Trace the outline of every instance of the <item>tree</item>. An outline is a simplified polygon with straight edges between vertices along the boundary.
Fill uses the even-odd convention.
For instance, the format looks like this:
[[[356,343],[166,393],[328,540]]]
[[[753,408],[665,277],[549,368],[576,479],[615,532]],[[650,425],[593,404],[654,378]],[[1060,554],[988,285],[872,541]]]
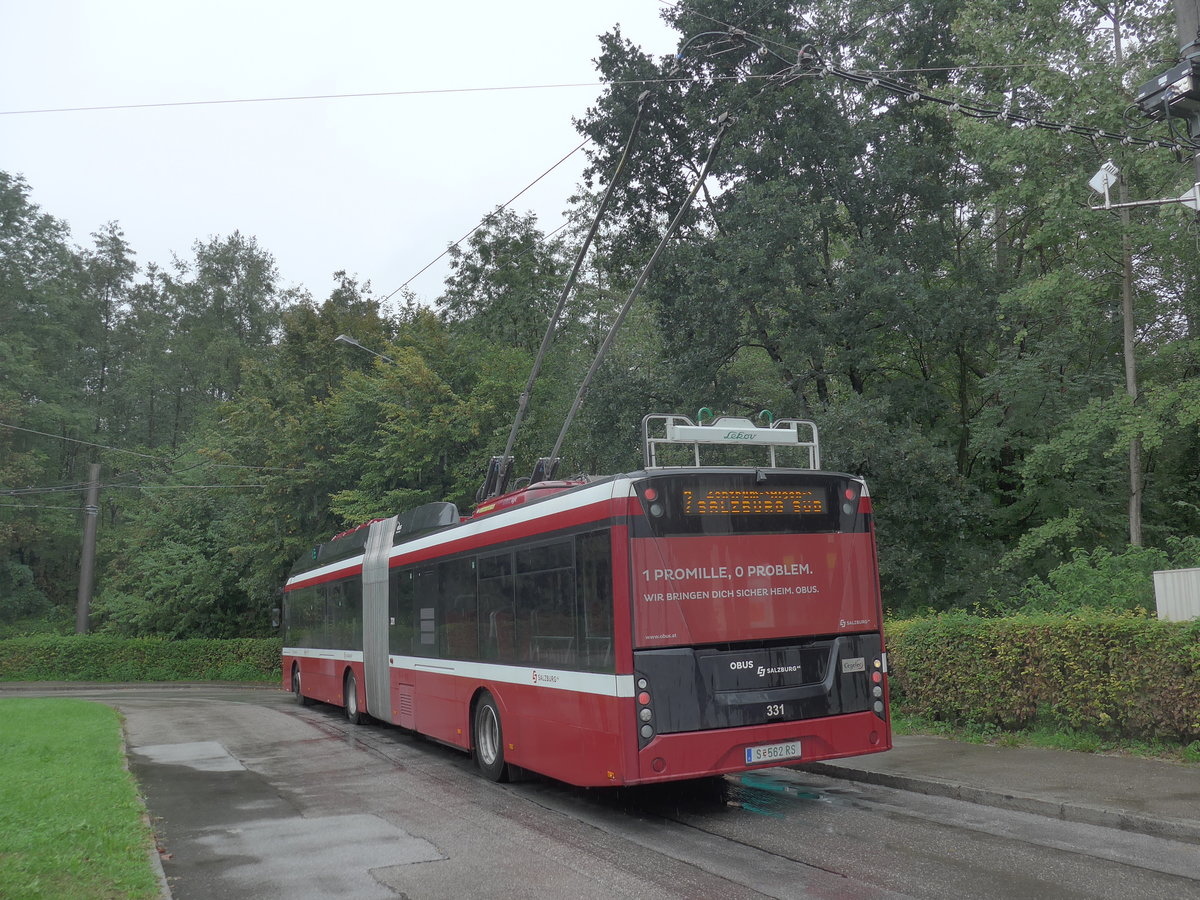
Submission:
[[[370,373],[352,375],[323,408],[336,450],[330,465],[346,474],[344,488],[332,497],[332,507],[347,523],[356,523],[436,500],[449,500],[467,510],[484,475],[488,458],[503,447],[509,415],[527,373],[529,357],[520,350],[494,345],[477,332],[446,323],[428,311],[414,308],[401,318],[396,339],[386,352],[395,362],[377,362]]]
[[[1131,90],[1174,53],[1173,25],[1160,7],[1140,1],[1101,6],[1086,0],[941,0],[921,8],[862,0],[764,4],[747,0],[698,0],[663,12],[681,35],[681,56],[654,60],[615,32],[602,38],[597,66],[609,89],[577,124],[595,143],[575,219],[588,222],[595,184],[610,177],[648,85],[644,128],[546,360],[514,452],[519,461],[547,455],[595,350],[708,156],[720,115],[733,116],[714,169],[633,309],[563,448],[563,472],[629,471],[640,464],[639,424],[644,413],[695,410],[811,416],[822,429],[824,464],[867,476],[874,500],[886,603],[899,610],[1001,602],[1081,548],[1099,560],[1126,542],[1127,449],[1140,444],[1146,542],[1160,549],[1200,527],[1200,346],[1196,300],[1200,266],[1176,208],[1131,213],[1128,224],[1088,208],[1085,180],[1110,153],[1127,176],[1130,197],[1178,196],[1192,174],[1169,156],[1077,133],[1076,124],[1128,132],[1121,113]],[[193,261],[141,269],[115,223],[98,231],[89,250],[72,248],[65,224],[39,211],[20,179],[0,174],[0,421],[28,430],[0,429],[0,487],[73,490],[84,458],[99,453],[107,468],[100,611],[108,627],[132,633],[251,633],[263,628],[289,565],[317,539],[431,499],[470,504],[489,456],[500,453],[579,233],[545,237],[532,215],[500,209],[452,254],[451,272],[435,313],[412,302],[388,318],[367,286],[343,274],[324,302],[280,290],[271,255],[242,233],[195,244]],[[78,544],[77,511],[0,507],[0,616],[67,598]],[[1126,396],[1121,343],[1123,286],[1133,306],[1139,393]],[[344,332],[394,363],[333,343]],[[1013,125],[1017,112],[1074,127]]]
[[[96,249],[83,253],[82,300],[89,313],[80,324],[79,332],[84,344],[78,351],[88,360],[90,370],[85,376],[84,397],[94,410],[93,433],[98,435],[111,429],[109,418],[113,410],[110,396],[114,372],[119,372],[124,362],[121,352],[122,348],[116,338],[122,321],[130,312],[129,297],[137,268],[132,251],[117,223],[110,222],[92,235]]]
[[[531,213],[522,216],[510,210],[498,209],[468,238],[465,250],[457,245],[451,248],[450,274],[438,303],[448,321],[459,323],[493,343],[535,351],[540,343],[566,274],[561,265],[558,245],[547,241],[536,227],[536,217]]]
[[[665,129],[640,157],[619,209],[648,233],[668,215],[720,112],[736,114],[716,176],[649,290],[664,345],[654,383],[675,385],[685,405],[751,411],[764,404],[813,416],[835,437],[826,458],[852,460],[872,480],[884,558],[899,558],[917,578],[886,571],[888,595],[898,606],[973,602],[1012,574],[1008,563],[1044,568],[1076,540],[1119,542],[1120,472],[1110,462],[1111,445],[1143,427],[1148,435],[1190,433],[1191,402],[1176,394],[1160,407],[1173,419],[1156,429],[1141,410],[1106,406],[1107,416],[1087,416],[1120,385],[1119,324],[1111,261],[1120,257],[1095,214],[1081,207],[1075,185],[1095,168],[1097,147],[1078,137],[948,114],[945,108],[820,71],[920,71],[920,90],[976,104],[1120,130],[1121,87],[1135,78],[1115,69],[1104,15],[1139,29],[1133,43],[1152,56],[1164,29],[1145,7],[1103,10],[1081,3],[1029,5],[952,0],[927,8],[815,2],[771,7],[717,0],[672,9],[666,15],[683,36],[680,67],[695,80],[655,90]],[[592,169],[602,173],[615,154],[641,81],[670,79],[676,61],[652,61],[615,34],[607,36],[599,66],[612,88],[579,127],[601,145]],[[1133,237],[1142,290],[1138,313],[1144,341],[1163,334],[1169,307],[1154,299],[1171,240],[1148,232]],[[1162,158],[1145,157],[1130,168],[1146,187],[1165,181]],[[1066,473],[1052,462],[1070,434],[1084,454]],[[953,65],[981,59],[1013,62],[1014,68],[973,67],[954,75]],[[918,463],[936,474],[927,491],[911,494]],[[1005,562],[990,580],[960,577]],[[929,570],[908,565],[914,559],[938,561]],[[912,462],[887,457],[905,446]],[[915,521],[937,523],[928,533],[912,527]]]
[[[23,614],[70,595],[69,569],[73,551],[63,537],[76,529],[70,502],[47,503],[47,496],[61,498],[77,478],[78,445],[54,439],[77,435],[84,419],[78,400],[82,388],[73,329],[79,319],[78,280],[81,261],[69,244],[66,224],[43,212],[29,199],[29,187],[23,179],[0,171],[0,422],[0,486],[7,487],[0,508],[0,587],[9,602],[0,604],[0,618]],[[53,495],[32,492],[43,487],[56,489]]]
[[[779,414],[802,414],[834,423],[843,411],[883,418],[863,421],[855,445],[874,437],[878,450],[858,454],[881,495],[906,488],[886,453],[904,431],[914,444],[956,448],[965,441],[954,377],[986,349],[994,320],[989,295],[976,289],[975,257],[961,253],[961,209],[970,187],[955,155],[952,126],[940,112],[889,100],[829,78],[771,78],[793,70],[773,49],[810,44],[812,29],[822,34],[821,59],[840,66],[926,68],[953,44],[948,15],[918,15],[907,9],[813,3],[784,9],[716,2],[682,7],[667,15],[686,38],[682,66],[695,80],[685,87],[660,89],[655,101],[669,108],[670,129],[642,155],[623,199],[623,211],[650,201],[656,214],[639,218],[649,230],[679,206],[683,185],[709,147],[715,119],[725,111],[737,116],[715,167],[719,190],[709,189],[673,245],[649,290],[664,347],[655,382],[673,386],[682,404],[749,413],[770,405]],[[671,76],[672,60],[657,65],[612,35],[599,66],[615,87],[580,127],[609,150],[596,156],[601,170],[638,86],[626,83],[653,68],[659,80]],[[953,470],[949,489],[922,495],[924,521],[950,523],[971,517],[963,509],[978,500]],[[882,533],[904,559],[937,557],[910,526],[897,518],[895,531]],[[665,192],[642,191],[643,181],[665,172],[678,173]],[[712,21],[735,22],[753,39],[713,29]],[[928,587],[915,581],[892,592]],[[881,522],[887,524],[887,505],[879,503]]]

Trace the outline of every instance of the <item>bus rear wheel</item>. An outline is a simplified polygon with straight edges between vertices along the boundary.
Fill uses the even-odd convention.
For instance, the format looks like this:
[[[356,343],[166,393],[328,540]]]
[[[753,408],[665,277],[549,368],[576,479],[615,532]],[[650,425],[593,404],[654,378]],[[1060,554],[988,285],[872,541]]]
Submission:
[[[473,726],[473,741],[476,763],[481,772],[492,781],[503,782],[508,780],[508,768],[504,759],[503,731],[499,711],[494,698],[485,692],[481,697],[475,711]]]
[[[300,671],[298,665],[293,667],[292,676],[292,692],[294,693],[296,701],[299,705],[307,706],[311,704],[312,700],[303,694]]]
[[[359,707],[358,701],[356,676],[352,670],[346,674],[344,685],[344,706],[347,719],[354,725],[361,725],[365,723],[366,716]]]

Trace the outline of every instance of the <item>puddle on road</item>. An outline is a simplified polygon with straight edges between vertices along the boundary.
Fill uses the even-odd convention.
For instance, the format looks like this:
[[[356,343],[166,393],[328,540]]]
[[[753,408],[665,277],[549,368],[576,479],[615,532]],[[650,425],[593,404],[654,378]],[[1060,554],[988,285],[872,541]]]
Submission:
[[[845,805],[855,802],[844,789],[814,785],[801,780],[803,775],[789,770],[761,770],[735,775],[614,789],[610,792],[586,792],[590,801],[634,815],[651,815],[669,818],[709,815],[740,810],[759,816],[779,818],[794,814],[810,804]]]
[[[182,765],[199,771],[216,772],[227,772],[244,770],[242,763],[232,756],[221,743],[213,741],[141,746],[131,748],[132,752],[154,763],[170,765]]]
[[[769,817],[783,818],[786,809],[798,801],[823,802],[832,802],[832,798],[828,793],[807,785],[799,784],[772,772],[754,772],[726,778],[726,805]]]

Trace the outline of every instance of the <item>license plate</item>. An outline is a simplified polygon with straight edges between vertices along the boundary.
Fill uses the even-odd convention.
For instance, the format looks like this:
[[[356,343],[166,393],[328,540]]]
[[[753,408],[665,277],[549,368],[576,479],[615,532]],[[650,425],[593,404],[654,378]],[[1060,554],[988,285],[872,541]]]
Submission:
[[[767,763],[799,758],[801,757],[801,742],[797,740],[772,744],[755,746],[746,748],[746,765]]]

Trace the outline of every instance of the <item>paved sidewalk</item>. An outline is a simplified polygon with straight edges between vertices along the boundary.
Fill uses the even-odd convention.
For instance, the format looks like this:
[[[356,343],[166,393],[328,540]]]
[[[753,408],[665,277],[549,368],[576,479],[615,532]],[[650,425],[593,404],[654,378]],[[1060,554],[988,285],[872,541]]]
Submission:
[[[860,757],[813,764],[800,767],[817,773],[1009,809],[1200,844],[1200,766],[1114,755],[1101,755],[1023,747],[1006,747],[966,743],[930,736],[896,736],[892,751]]]

